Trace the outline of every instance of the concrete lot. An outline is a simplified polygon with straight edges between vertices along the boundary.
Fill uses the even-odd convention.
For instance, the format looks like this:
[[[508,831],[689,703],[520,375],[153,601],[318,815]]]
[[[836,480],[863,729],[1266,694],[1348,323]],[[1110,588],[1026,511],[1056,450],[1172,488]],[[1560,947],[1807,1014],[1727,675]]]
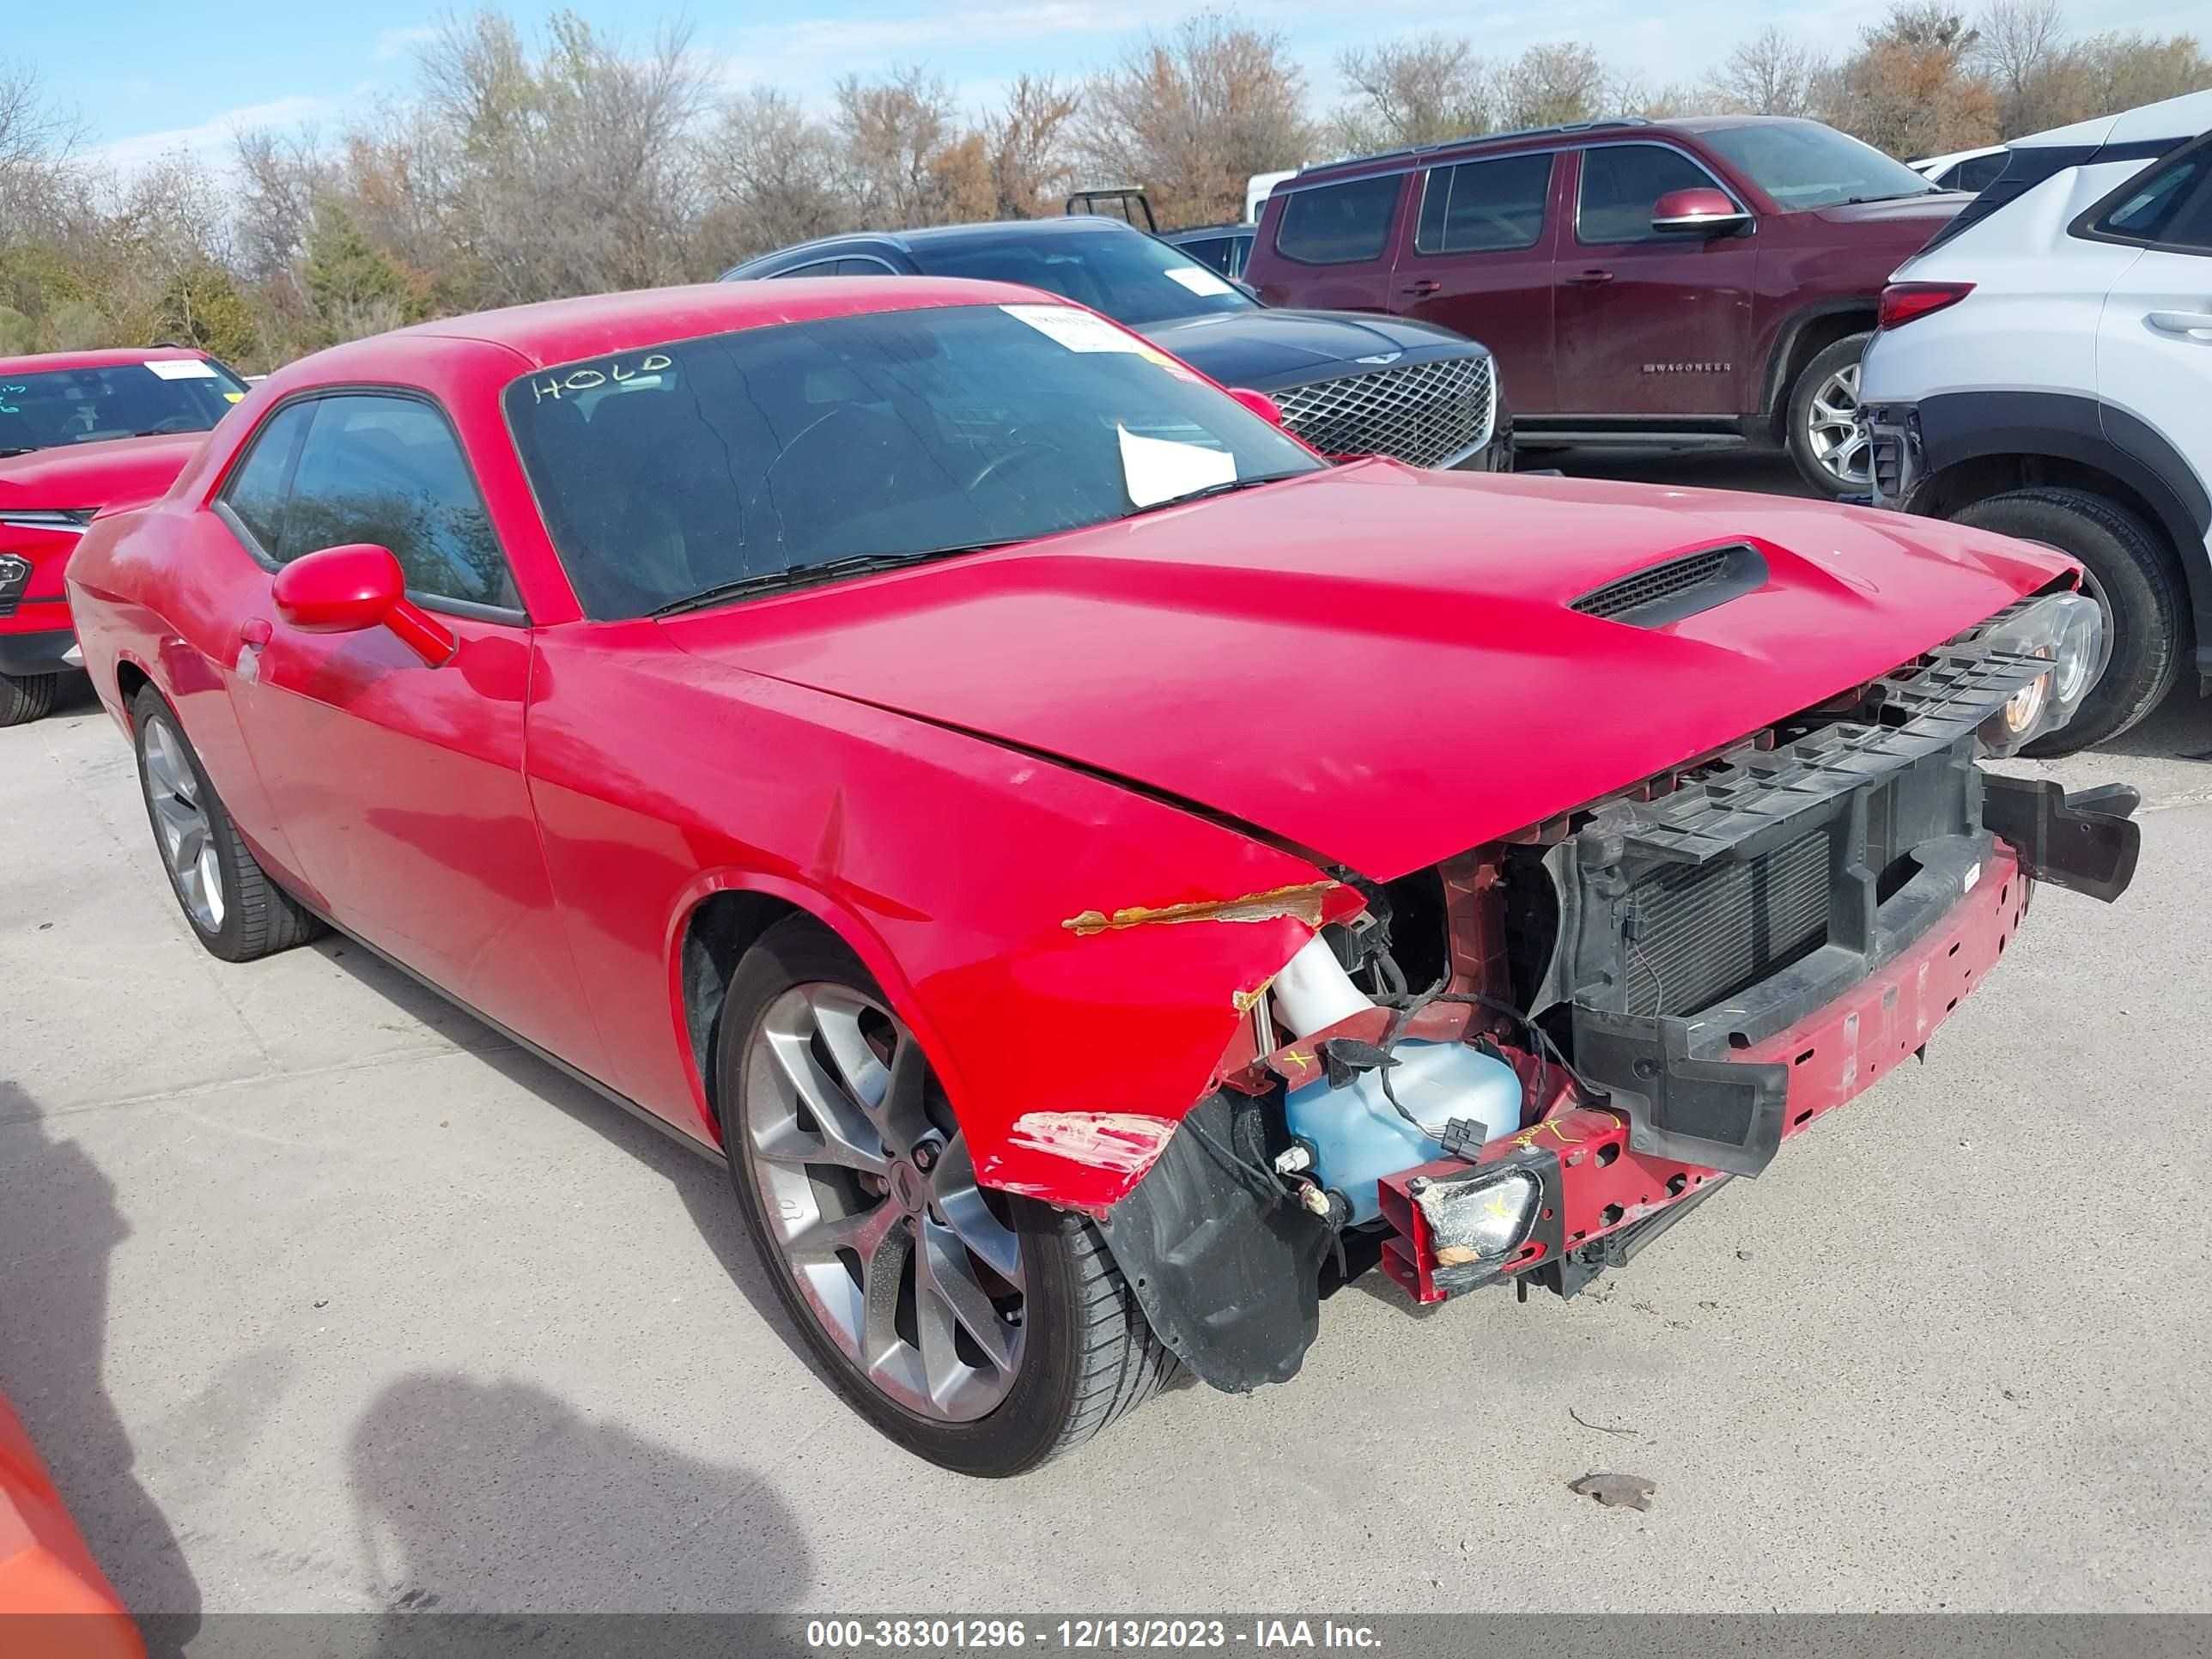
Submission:
[[[2212,1374],[2212,1115],[2206,1114],[2204,872],[2212,866],[2212,707],[2185,696],[2110,751],[2058,768],[2069,781],[2133,780],[2148,797],[2143,872],[2118,908],[2049,891],[2001,968],[1929,1053],[1573,1303],[1486,1293],[1418,1317],[1387,1291],[1339,1296],[1302,1377],[1247,1400],[1181,1388],[1083,1452],[1023,1481],[983,1486],[941,1474],[881,1442],[809,1374],[743,1238],[722,1176],[339,940],[240,969],[198,951],[158,874],[125,743],[82,690],[53,719],[0,737],[0,1373],[110,1575],[138,1610],[474,1608],[940,1609],[2173,1609],[2212,1607],[2212,1431],[2201,1403]],[[1650,1513],[1601,1510],[1565,1483],[1607,1468],[1657,1481]]]

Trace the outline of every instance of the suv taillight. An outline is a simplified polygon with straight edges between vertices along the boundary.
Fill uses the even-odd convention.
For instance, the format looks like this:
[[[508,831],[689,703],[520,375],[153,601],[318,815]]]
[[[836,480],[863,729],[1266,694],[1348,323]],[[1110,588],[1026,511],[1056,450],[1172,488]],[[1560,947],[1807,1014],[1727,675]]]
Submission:
[[[1884,289],[1879,301],[1878,328],[1893,329],[1957,303],[1972,291],[1974,283],[1907,283],[1891,284]]]

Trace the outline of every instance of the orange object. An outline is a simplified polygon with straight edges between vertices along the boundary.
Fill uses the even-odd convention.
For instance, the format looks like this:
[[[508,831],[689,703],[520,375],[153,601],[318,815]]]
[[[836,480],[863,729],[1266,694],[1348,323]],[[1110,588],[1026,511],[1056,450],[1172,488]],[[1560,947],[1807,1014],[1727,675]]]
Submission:
[[[19,1419],[3,1397],[0,1399],[0,1650],[14,1659],[143,1659],[144,1649],[139,1632],[82,1540]]]

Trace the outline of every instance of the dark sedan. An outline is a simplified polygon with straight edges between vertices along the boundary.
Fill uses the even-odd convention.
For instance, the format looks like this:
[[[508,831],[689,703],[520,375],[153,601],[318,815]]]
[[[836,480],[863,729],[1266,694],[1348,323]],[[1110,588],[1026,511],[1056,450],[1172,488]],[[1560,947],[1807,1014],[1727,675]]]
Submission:
[[[1023,283],[1075,301],[1121,321],[1221,384],[1266,392],[1281,408],[1287,428],[1323,453],[1340,456],[1383,454],[1419,466],[1506,471],[1511,465],[1510,422],[1489,350],[1438,325],[1387,316],[1270,307],[1166,242],[1109,219],[1072,217],[837,236],[795,246],[738,265],[724,280],[898,275],[981,278]]]

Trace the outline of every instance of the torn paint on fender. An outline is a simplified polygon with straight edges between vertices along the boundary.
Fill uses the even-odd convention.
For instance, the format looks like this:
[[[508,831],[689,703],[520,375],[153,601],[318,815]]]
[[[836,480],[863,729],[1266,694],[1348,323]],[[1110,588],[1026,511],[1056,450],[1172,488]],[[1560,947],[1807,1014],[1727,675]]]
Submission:
[[[1007,1137],[1009,1146],[1049,1153],[1082,1164],[1124,1174],[1139,1174],[1148,1169],[1178,1125],[1175,1121],[1133,1113],[1033,1112],[1016,1119]]]
[[[1229,899],[1194,901],[1158,907],[1133,906],[1115,909],[1111,915],[1093,908],[1063,921],[1061,927],[1082,938],[1151,924],[1173,924],[1206,921],[1261,922],[1289,918],[1318,929],[1323,920],[1323,899],[1341,884],[1333,880],[1285,886]]]

